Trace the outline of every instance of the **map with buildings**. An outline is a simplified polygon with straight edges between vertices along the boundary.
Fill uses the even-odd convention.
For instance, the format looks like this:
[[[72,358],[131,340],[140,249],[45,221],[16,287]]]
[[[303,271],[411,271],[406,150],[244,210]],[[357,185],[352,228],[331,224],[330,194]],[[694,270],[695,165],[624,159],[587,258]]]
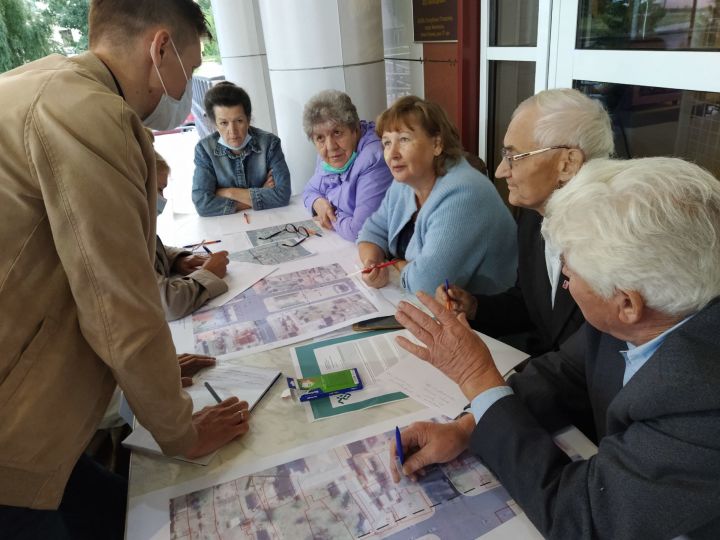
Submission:
[[[222,306],[198,311],[191,315],[194,348],[197,353],[216,356],[272,344],[281,344],[287,340],[301,340],[323,331],[329,331],[355,321],[379,315],[379,310],[347,274],[340,264],[336,263],[283,274],[271,274]]]
[[[466,453],[449,464],[431,467],[417,483],[406,479],[397,484],[392,481],[388,448],[391,432],[358,441],[227,482],[170,499],[171,540],[220,539],[329,539],[450,539],[457,540],[477,538],[512,518],[520,512],[505,490],[480,462]]]

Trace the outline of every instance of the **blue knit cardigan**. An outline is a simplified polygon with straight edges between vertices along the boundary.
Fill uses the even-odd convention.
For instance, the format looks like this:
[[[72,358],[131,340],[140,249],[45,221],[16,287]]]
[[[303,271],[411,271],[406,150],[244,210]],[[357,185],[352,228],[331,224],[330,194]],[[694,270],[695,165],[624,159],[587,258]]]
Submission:
[[[407,264],[401,274],[401,285],[412,293],[422,290],[430,294],[446,279],[475,294],[492,294],[503,291],[513,285],[516,279],[517,259],[516,224],[492,183],[462,157],[457,163],[449,168],[446,175],[438,178],[427,200],[418,213],[414,232],[406,251]],[[379,246],[389,258],[396,251],[399,233],[417,210],[415,194],[411,187],[395,181],[388,190],[379,209],[366,221],[356,242],[370,242]]]

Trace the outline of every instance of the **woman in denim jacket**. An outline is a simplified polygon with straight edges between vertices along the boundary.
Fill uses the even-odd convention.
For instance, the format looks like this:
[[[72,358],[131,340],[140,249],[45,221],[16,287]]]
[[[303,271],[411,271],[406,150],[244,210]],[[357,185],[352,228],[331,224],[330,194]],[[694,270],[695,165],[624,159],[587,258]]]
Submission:
[[[195,167],[192,196],[196,209],[201,216],[220,216],[251,208],[257,210],[280,207],[288,204],[291,192],[290,176],[279,138],[273,134],[249,125],[251,117],[251,103],[248,94],[241,88],[230,82],[221,82],[206,93],[204,101],[206,113],[218,130],[198,142],[195,149]]]

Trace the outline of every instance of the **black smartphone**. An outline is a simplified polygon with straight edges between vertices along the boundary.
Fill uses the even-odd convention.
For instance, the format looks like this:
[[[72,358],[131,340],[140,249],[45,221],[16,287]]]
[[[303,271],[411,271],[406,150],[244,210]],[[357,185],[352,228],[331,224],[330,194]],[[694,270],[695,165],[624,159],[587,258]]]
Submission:
[[[403,327],[396,319],[394,316],[387,316],[385,317],[380,317],[352,324],[352,329],[355,331],[391,330],[392,329],[402,329]]]

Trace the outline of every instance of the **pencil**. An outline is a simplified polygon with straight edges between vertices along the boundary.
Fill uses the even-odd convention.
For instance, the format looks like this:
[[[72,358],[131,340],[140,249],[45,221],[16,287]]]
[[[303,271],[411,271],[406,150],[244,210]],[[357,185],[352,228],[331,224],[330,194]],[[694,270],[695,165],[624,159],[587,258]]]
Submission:
[[[222,241],[220,240],[211,240],[207,241],[203,241],[196,243],[182,246],[183,248],[190,249],[196,249],[201,246],[204,245],[208,245],[212,244],[219,243]]]
[[[448,298],[446,302],[446,308],[448,311],[451,310],[451,302],[449,292],[450,286],[449,281],[446,277],[444,285],[445,287],[445,292]]]
[[[243,214],[244,219],[246,223],[246,224],[250,224],[250,220],[248,215],[245,211]]]
[[[207,380],[204,384],[204,385],[218,404],[222,402],[222,400],[214,389]]]
[[[202,246],[205,252],[210,255],[212,254],[212,251],[205,245]]]
[[[399,262],[399,259],[394,259],[396,260],[389,261],[376,265],[370,266],[349,274],[345,277],[349,277],[364,273],[370,273],[375,269],[379,269],[394,265]]]

